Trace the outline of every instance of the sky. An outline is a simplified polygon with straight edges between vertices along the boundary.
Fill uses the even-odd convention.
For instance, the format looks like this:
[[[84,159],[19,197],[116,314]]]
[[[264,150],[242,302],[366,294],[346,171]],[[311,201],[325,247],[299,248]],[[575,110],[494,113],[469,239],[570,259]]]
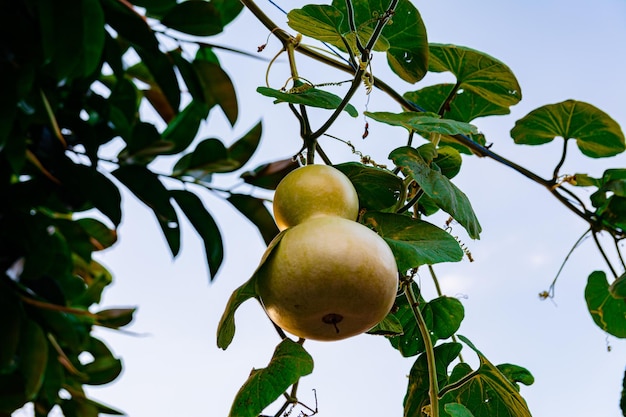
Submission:
[[[444,293],[462,300],[466,317],[459,332],[469,338],[493,363],[513,363],[529,368],[537,381],[521,390],[534,417],[620,416],[618,404],[626,360],[626,343],[597,329],[587,311],[583,295],[587,277],[594,270],[608,270],[590,239],[581,243],[560,274],[554,300],[540,300],[538,294],[547,289],[572,246],[587,226],[538,185],[491,160],[466,157],[455,184],[468,195],[484,230],[479,241],[471,241],[457,225],[454,230],[472,252],[475,261],[435,266]],[[183,224],[182,253],[173,261],[150,211],[125,192],[123,222],[119,230],[119,244],[96,257],[114,273],[115,283],[105,292],[102,307],[139,306],[135,322],[123,333],[100,329],[96,331],[125,363],[122,376],[110,385],[88,389],[91,396],[134,417],[226,416],[236,393],[252,369],[266,366],[279,339],[258,303],[249,300],[238,311],[236,336],[226,352],[217,348],[215,335],[219,319],[231,292],[251,276],[265,248],[257,230],[217,196],[201,193],[204,203],[217,220],[225,240],[226,254],[223,268],[210,284],[201,242],[188,224]],[[626,63],[626,3],[620,0],[577,1],[551,0],[544,1],[442,0],[435,2],[414,1],[427,27],[430,42],[458,44],[482,51],[508,64],[522,87],[523,100],[509,114],[475,121],[496,152],[548,178],[561,153],[560,143],[530,148],[513,144],[509,132],[516,120],[539,106],[574,99],[594,104],[626,127],[624,67]],[[313,374],[302,379],[298,398],[309,406],[315,406],[315,389],[320,417],[401,416],[408,374],[414,359],[401,357],[385,338],[363,335],[337,342],[305,342],[316,363]],[[220,112],[214,109],[198,139],[214,136],[231,143],[263,119],[263,140],[248,168],[293,155],[299,149],[298,124],[284,105],[276,106],[254,90],[265,83],[266,62],[217,51],[223,66],[235,83],[240,105],[240,119],[232,129]],[[331,133],[350,141],[381,164],[392,149],[403,144],[404,133],[370,121],[370,136],[362,141],[363,118],[341,117]],[[246,11],[213,42],[255,53],[258,46],[266,42],[267,31]],[[600,176],[606,168],[626,166],[626,156],[591,161],[572,147],[562,172]],[[374,57],[373,73],[404,92],[453,77],[449,75],[427,76],[418,87],[393,80],[382,55]],[[302,59],[299,63],[300,74],[315,83],[344,80],[346,76]],[[360,90],[353,103],[361,114],[367,104],[369,111],[400,110],[376,90],[368,97]],[[357,159],[346,146],[322,137],[321,142],[335,163]],[[270,73],[270,85],[280,88],[289,74],[285,60],[279,60]],[[286,17],[269,3],[259,0],[259,5],[286,29]],[[428,275],[422,272],[418,278],[427,299],[437,296]],[[261,56],[269,60],[281,46],[272,39]],[[283,8],[304,6],[304,1],[278,0]],[[477,362],[467,347],[462,354],[473,366]],[[322,112],[313,116],[314,123],[329,114]],[[223,184],[232,184],[237,178],[226,177]],[[441,226],[446,218],[430,220]]]

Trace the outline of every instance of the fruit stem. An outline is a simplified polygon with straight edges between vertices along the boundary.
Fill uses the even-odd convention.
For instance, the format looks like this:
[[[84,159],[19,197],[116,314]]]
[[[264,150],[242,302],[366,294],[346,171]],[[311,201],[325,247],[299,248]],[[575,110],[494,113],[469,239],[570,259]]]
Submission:
[[[412,280],[404,286],[404,292],[415,317],[421,336],[424,342],[429,379],[430,417],[439,417],[439,401],[438,392],[439,390],[437,376],[434,349],[430,333],[421,312],[417,298],[412,287]]]

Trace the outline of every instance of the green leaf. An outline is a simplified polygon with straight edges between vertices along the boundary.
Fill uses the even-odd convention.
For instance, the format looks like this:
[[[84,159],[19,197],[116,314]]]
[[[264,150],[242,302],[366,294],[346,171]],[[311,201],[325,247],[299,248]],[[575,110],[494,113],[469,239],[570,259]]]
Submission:
[[[346,25],[343,25],[344,16],[342,12],[336,8],[330,5],[318,5],[310,4],[304,6],[300,9],[293,9],[287,15],[288,20],[287,23],[291,28],[305,36],[308,36],[323,42],[345,49],[342,39]]]
[[[401,192],[402,186],[402,180],[396,175],[389,171],[384,169],[367,166],[363,164],[354,162],[338,164],[334,166],[345,174],[352,182],[357,192],[359,199],[359,206],[368,210],[383,210],[395,206]]]
[[[414,83],[421,80],[426,74],[428,67],[429,54],[426,28],[418,11],[409,0],[400,0],[391,19],[383,29],[381,39],[389,46],[385,48],[389,66],[400,78],[407,82]],[[378,22],[378,17],[382,16],[389,6],[389,2],[382,0],[352,0],[357,30],[360,38],[369,37]],[[332,4],[347,17],[345,1],[341,0],[333,0]],[[344,20],[343,33],[349,32],[347,21]]]
[[[207,118],[209,113],[209,109],[205,103],[192,100],[183,111],[178,114],[168,125],[162,135],[163,139],[174,144],[174,146],[166,152],[162,152],[162,154],[176,154],[181,152],[188,148],[196,136],[200,127],[201,122]]]
[[[92,385],[101,385],[109,383],[116,379],[120,374],[122,370],[122,365],[121,360],[115,357],[107,346],[101,341],[94,337],[90,337],[86,346],[85,351],[91,354],[94,360],[80,367],[81,372],[88,376],[87,384]]]
[[[285,230],[276,236],[269,244],[260,261],[259,265],[249,280],[236,289],[231,295],[218,325],[217,334],[217,343],[218,347],[225,350],[231,344],[235,331],[235,324],[234,317],[236,311],[241,304],[251,298],[258,298],[256,287],[257,274],[260,269],[265,263],[281,239],[285,232]]]
[[[133,319],[133,316],[137,308],[117,308],[115,309],[108,309],[99,311],[95,313],[95,324],[105,327],[115,329],[125,326],[131,323]]]
[[[277,347],[271,360],[266,368],[252,370],[250,376],[237,394],[228,417],[256,417],[269,405],[285,392],[287,388],[295,383],[303,376],[310,374],[313,370],[313,359],[304,349],[301,345],[289,339],[284,339]]]
[[[398,318],[392,313],[389,313],[384,319],[371,329],[366,332],[369,334],[389,336],[397,336],[403,334],[403,329],[402,324]]]
[[[598,179],[590,177],[585,174],[576,174],[575,179],[576,186],[594,186],[598,188],[590,197],[592,205],[596,208],[596,215],[603,223],[608,225],[613,228],[626,229],[626,169],[608,169],[603,174],[602,178]]]
[[[20,334],[19,357],[19,370],[23,378],[25,386],[25,394],[28,401],[31,401],[35,399],[43,383],[48,359],[48,342],[45,334],[41,327],[34,321],[27,319],[22,322]]]
[[[232,126],[238,119],[238,102],[234,86],[231,79],[218,63],[206,58],[206,56],[211,50],[207,47],[201,47],[192,63],[192,67],[198,78],[204,97],[204,102],[210,107],[217,105],[221,108]]]
[[[84,218],[76,220],[76,223],[86,232],[90,239],[90,242],[93,250],[97,251],[106,249],[112,246],[117,240],[117,234],[115,230],[112,230],[98,220],[90,218]]]
[[[4,273],[3,278],[0,282],[0,316],[4,318],[0,322],[0,339],[2,342],[0,345],[0,375],[7,373],[15,366],[15,357],[19,344],[21,323],[23,315],[22,307],[18,297],[10,286],[5,282]]]
[[[283,102],[296,104],[300,104],[312,107],[327,109],[334,109],[338,108],[342,100],[339,96],[333,94],[313,87],[308,88],[302,92],[294,93],[288,93],[266,87],[258,87],[256,91],[265,96],[276,98],[274,102],[275,104]],[[358,117],[358,112],[355,107],[350,104],[347,104],[344,110],[352,117]]]
[[[467,196],[452,183],[445,176],[429,167],[415,149],[410,147],[402,147],[394,150],[390,155],[395,164],[400,167],[405,174],[412,177],[429,197],[443,210],[449,214],[465,228],[471,238],[478,239],[482,229],[474,212]]]
[[[473,417],[473,413],[463,405],[459,403],[445,403],[444,408],[445,412],[452,417]]]
[[[365,112],[365,116],[369,117],[377,121],[394,126],[400,126],[405,128],[410,131],[414,131],[425,138],[429,138],[431,134],[438,134],[451,136],[461,134],[465,135],[478,134],[476,127],[470,124],[449,119],[441,119],[438,115],[433,113],[415,112],[392,113],[388,112]]]
[[[126,165],[119,168],[111,173],[131,191],[131,192],[145,204],[152,209],[161,228],[173,256],[177,255],[180,249],[180,229],[176,212],[170,201],[170,196],[168,191],[159,180],[156,174],[144,167],[133,165]]]
[[[626,272],[613,281],[609,287],[609,292],[611,296],[617,299],[626,299]]]
[[[258,229],[266,244],[270,244],[274,238],[278,235],[278,229],[271,214],[265,205],[263,200],[248,195],[240,194],[231,194],[226,200],[234,206],[234,207],[254,224]]]
[[[436,44],[432,43],[429,48],[429,71],[438,72],[444,72],[448,71],[455,75],[459,88],[465,91],[470,91],[498,106],[509,107],[519,102],[522,98],[521,89],[517,80],[510,68],[498,60],[484,53],[463,46]]]
[[[526,403],[519,393],[516,386],[495,366],[488,361],[481,352],[477,350],[471,342],[459,334],[459,338],[478,354],[480,366],[476,371],[472,371],[467,364],[462,363],[456,366],[449,380],[450,385],[440,389],[440,400],[442,404],[454,402],[462,404],[471,412],[474,417],[490,417],[494,416],[505,417],[530,417],[531,415]],[[459,384],[461,378],[465,379],[463,383]]]
[[[211,180],[211,174],[231,172],[241,168],[252,156],[256,150],[260,142],[262,131],[262,126],[260,122],[227,149],[221,141],[214,138],[206,139],[199,143],[193,152],[185,155],[178,160],[173,169],[173,177],[189,176],[207,182]]]
[[[423,407],[429,404],[429,378],[428,365],[426,353],[422,353],[415,361],[410,371],[407,392],[404,399],[404,416],[421,416]],[[439,388],[447,383],[448,377],[447,367],[457,358],[463,346],[458,343],[445,343],[434,347],[434,352],[436,368],[436,372]],[[442,411],[439,415],[445,415]],[[497,413],[492,416],[499,416]]]
[[[626,338],[626,300],[621,298],[614,298],[609,291],[609,284],[605,273],[601,271],[594,271],[588,278],[587,284],[585,288],[585,298],[588,309],[595,323],[604,331],[618,338]]]
[[[173,64],[170,60],[159,48],[159,43],[154,33],[143,16],[139,15],[134,9],[116,0],[102,0],[102,5],[105,12],[106,22],[122,37],[129,41],[149,71],[158,89],[167,100],[174,112],[178,110],[181,94]]]
[[[433,161],[434,163],[440,170],[443,175],[450,179],[456,176],[460,171],[461,166],[462,162],[462,158],[458,150],[450,146],[442,145],[437,150],[437,154]]]
[[[588,103],[572,100],[543,106],[532,111],[517,122],[510,133],[516,144],[538,145],[550,142],[556,137],[560,137],[566,140],[575,139],[578,147],[583,154],[592,158],[610,157],[618,154],[626,150],[625,137],[618,123],[604,112]]]
[[[506,376],[509,381],[514,384],[517,390],[519,391],[519,383],[529,386],[534,383],[534,377],[527,369],[522,367],[518,365],[511,364],[505,363],[507,364],[500,364],[496,366],[501,373]]]
[[[205,252],[210,274],[210,279],[214,280],[223,260],[224,252],[221,233],[215,221],[211,215],[206,209],[198,196],[186,190],[173,190],[169,192],[183,211],[203,241]]]
[[[35,3],[39,16],[43,54],[42,59],[54,74],[58,80],[77,77],[87,77],[98,68],[105,41],[105,27],[104,13],[99,0],[80,0],[76,1],[58,0],[46,0]]]
[[[483,117],[493,115],[504,115],[510,113],[509,107],[499,105],[490,101],[470,90],[457,90],[455,94],[444,114],[446,118],[469,123],[471,121],[479,117]],[[408,92],[403,95],[404,98],[414,103],[425,110],[426,112],[439,113],[441,107],[450,93],[456,86],[453,84],[438,84],[425,87],[417,91]]]
[[[626,372],[625,370],[624,376],[621,395],[620,404],[620,408],[622,412],[623,415],[626,415]]]
[[[220,348],[225,350],[231,343],[235,333],[235,313],[241,304],[252,298],[258,298],[256,290],[256,275],[253,275],[251,278],[233,292],[228,301],[223,314],[218,325],[217,334],[217,346]]]
[[[300,166],[298,162],[292,158],[291,158],[281,160],[260,165],[251,171],[244,172],[241,177],[246,183],[269,190],[275,190],[279,183],[287,174]]]
[[[363,219],[365,224],[374,228],[379,235],[383,237],[393,251],[399,271],[405,271],[427,264],[433,264],[443,262],[457,262],[463,258],[463,253],[457,241],[448,233],[430,223],[404,215],[391,213],[375,212],[367,212]]]
[[[223,27],[219,11],[213,3],[203,0],[189,0],[179,3],[168,11],[161,20],[162,24],[172,29],[195,36],[208,36],[215,35],[223,31]]]

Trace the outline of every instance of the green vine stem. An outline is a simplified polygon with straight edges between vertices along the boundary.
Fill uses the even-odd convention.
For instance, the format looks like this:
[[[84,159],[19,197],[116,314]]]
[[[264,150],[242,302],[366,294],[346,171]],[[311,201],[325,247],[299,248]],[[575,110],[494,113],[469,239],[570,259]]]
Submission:
[[[459,143],[469,148],[475,155],[491,159],[512,169],[549,190],[552,195],[560,202],[595,229],[605,229],[613,236],[622,237],[623,232],[602,224],[600,220],[596,218],[594,214],[577,208],[568,198],[560,193],[555,180],[547,180],[533,172],[517,164],[481,145],[465,135],[450,136]],[[251,0],[240,0],[266,28],[284,44],[292,37],[285,31],[280,28]],[[312,48],[305,45],[300,45],[296,48],[297,52],[331,67],[352,74],[356,71],[352,66],[327,56]],[[383,81],[373,76],[374,86],[386,94],[407,111],[422,112],[415,104],[407,100],[399,93]],[[321,128],[317,133],[322,134]]]
[[[438,384],[435,358],[434,353],[434,348],[429,330],[423,317],[420,310],[418,300],[411,285],[412,280],[404,284],[404,293],[414,314],[421,336],[424,342],[425,352],[427,359],[427,364],[429,379],[429,387],[430,409],[431,407],[430,417],[439,417],[439,398],[438,393],[439,389]]]

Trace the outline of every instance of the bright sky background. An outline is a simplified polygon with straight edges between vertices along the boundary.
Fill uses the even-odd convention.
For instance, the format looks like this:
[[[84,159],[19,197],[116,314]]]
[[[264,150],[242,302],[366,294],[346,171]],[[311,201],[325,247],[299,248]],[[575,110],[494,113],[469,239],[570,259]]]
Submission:
[[[535,385],[521,389],[535,417],[621,416],[618,405],[626,358],[626,343],[606,335],[594,325],[585,305],[583,291],[589,273],[607,269],[590,239],[575,251],[558,281],[554,302],[539,300],[538,293],[547,289],[567,253],[587,226],[536,184],[492,161],[466,156],[462,172],[454,181],[470,198],[484,229],[480,241],[470,241],[457,225],[455,230],[471,250],[476,262],[435,266],[445,294],[461,298],[467,315],[459,332],[467,337],[495,364],[509,362],[527,367],[536,377]],[[236,393],[252,369],[266,366],[279,339],[258,303],[249,300],[237,313],[237,333],[227,352],[216,348],[216,326],[230,293],[251,275],[265,249],[257,230],[220,199],[203,192],[204,203],[219,222],[226,244],[226,260],[214,283],[210,284],[200,241],[190,226],[184,224],[182,254],[173,262],[151,212],[126,193],[124,197],[124,220],[119,232],[120,244],[97,257],[114,273],[115,283],[105,294],[102,307],[139,305],[135,323],[128,328],[140,337],[103,330],[96,331],[124,361],[124,373],[114,384],[89,390],[94,398],[123,410],[133,417],[226,416]],[[541,105],[574,99],[594,104],[626,127],[625,80],[626,3],[621,0],[569,1],[441,0],[415,3],[425,21],[431,42],[461,44],[487,53],[509,65],[522,86],[523,99],[509,115],[476,120],[494,151],[547,177],[560,157],[561,146],[523,147],[514,145],[508,134],[515,121]],[[362,335],[344,341],[328,343],[306,341],[305,347],[315,359],[315,371],[300,382],[299,399],[314,407],[313,389],[317,390],[319,417],[401,416],[408,372],[415,358],[402,358],[383,337]],[[232,130],[219,110],[213,110],[200,139],[214,136],[230,144],[262,118],[264,125],[263,141],[249,168],[294,154],[300,146],[297,123],[285,105],[276,106],[253,90],[264,83],[266,63],[220,51],[216,52],[236,85],[240,104],[240,120]],[[330,133],[351,141],[381,164],[388,153],[406,139],[403,131],[370,122],[370,137],[362,141],[363,118],[342,117]],[[252,52],[266,41],[267,31],[246,11],[216,42]],[[605,168],[626,166],[626,156],[591,162],[572,145],[563,173],[601,175]],[[347,75],[312,66],[303,58],[299,65],[300,74],[315,83],[344,80]],[[403,91],[421,88],[394,81],[381,54],[373,60],[374,73]],[[322,144],[336,163],[356,159],[345,146],[323,137]],[[400,110],[376,91],[369,98],[369,110]],[[269,81],[278,89],[288,75],[284,58],[273,67]],[[429,276],[423,271],[420,279],[426,299],[436,297]],[[287,20],[281,13],[263,0],[258,3],[281,25]],[[281,45],[272,39],[262,56],[269,60]],[[365,93],[361,91],[354,102],[360,113],[364,110]],[[301,7],[305,1],[281,0],[283,8]],[[453,78],[428,76],[423,85]],[[463,356],[475,365],[475,357],[465,348]],[[432,220],[441,226],[445,218]]]

